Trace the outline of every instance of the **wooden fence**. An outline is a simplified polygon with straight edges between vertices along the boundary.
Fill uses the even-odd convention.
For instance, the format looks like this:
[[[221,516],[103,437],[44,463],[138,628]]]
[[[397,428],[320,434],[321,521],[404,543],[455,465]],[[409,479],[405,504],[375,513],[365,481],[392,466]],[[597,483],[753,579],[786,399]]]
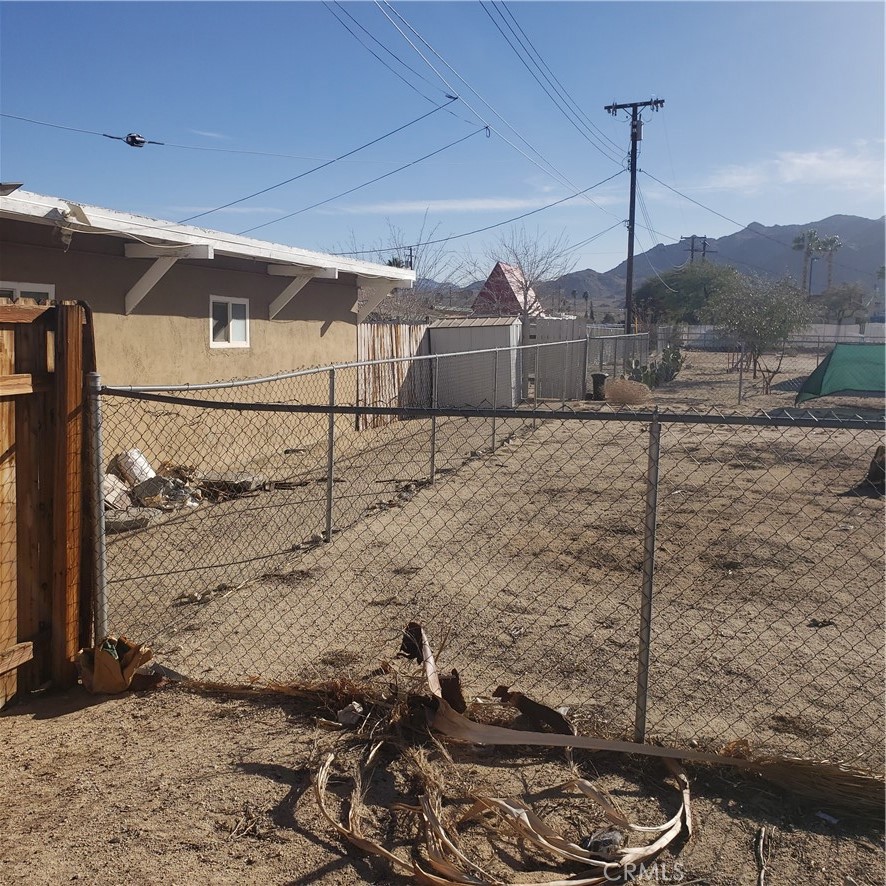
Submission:
[[[88,308],[75,302],[52,305],[0,301],[0,708],[17,694],[49,685],[63,687],[75,683],[77,650],[91,642],[91,594],[95,547],[89,529],[87,499],[89,483],[85,378],[95,367],[93,332]]]
[[[357,381],[358,405],[394,407],[428,405],[430,394],[430,368],[428,363],[412,363],[405,359],[400,362],[364,365],[359,366]],[[428,353],[426,336],[427,326],[422,324],[365,323],[358,325],[358,361],[393,360],[397,358],[409,358]],[[357,430],[383,427],[395,421],[397,416],[361,415],[357,417]]]

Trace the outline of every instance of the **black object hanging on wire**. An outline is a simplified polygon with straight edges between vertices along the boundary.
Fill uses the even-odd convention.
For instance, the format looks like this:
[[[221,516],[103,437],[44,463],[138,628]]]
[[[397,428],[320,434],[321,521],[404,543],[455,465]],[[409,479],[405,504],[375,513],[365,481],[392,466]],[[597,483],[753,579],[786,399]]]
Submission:
[[[164,145],[163,142],[146,139],[141,135],[137,133],[130,133],[123,137],[103,133],[104,137],[125,142],[128,146],[142,148],[147,144]]]

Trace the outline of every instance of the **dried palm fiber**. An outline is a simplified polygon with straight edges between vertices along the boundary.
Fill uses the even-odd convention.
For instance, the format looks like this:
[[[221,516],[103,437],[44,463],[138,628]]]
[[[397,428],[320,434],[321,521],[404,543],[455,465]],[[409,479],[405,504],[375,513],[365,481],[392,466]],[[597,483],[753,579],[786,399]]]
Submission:
[[[458,846],[457,829],[459,825],[490,813],[520,840],[559,860],[581,863],[590,870],[579,874],[533,884],[524,882],[524,886],[593,886],[620,881],[631,867],[651,860],[682,833],[691,834],[688,779],[676,764],[671,764],[682,800],[678,813],[663,825],[652,828],[631,825],[629,820],[587,782],[582,792],[599,803],[609,821],[637,831],[657,833],[659,838],[647,846],[620,848],[615,859],[603,860],[590,851],[562,836],[520,800],[480,796],[474,796],[472,808],[455,822],[447,824],[443,816],[443,796],[437,785],[440,774],[426,758],[421,763],[421,775],[430,777],[426,793],[419,797],[419,808],[400,805],[392,807],[419,814],[424,827],[424,859],[405,859],[366,836],[363,830],[364,806],[361,774],[355,778],[347,826],[340,824],[330,811],[327,800],[327,785],[335,755],[327,754],[314,780],[315,796],[322,815],[347,840],[362,850],[386,859],[396,871],[411,875],[416,883],[449,886],[453,884],[500,885],[510,882],[488,872]],[[569,782],[560,788],[571,789],[576,783]]]
[[[659,757],[669,759],[730,766],[743,769],[759,775],[783,788],[806,798],[824,802],[858,816],[882,818],[886,783],[882,775],[839,762],[770,755],[752,756],[747,742],[736,742],[726,746],[723,753],[718,754],[582,736],[530,732],[477,723],[453,710],[441,696],[437,665],[426,633],[421,629],[423,662],[427,683],[433,695],[434,713],[429,712],[429,721],[431,728],[451,738],[478,744],[509,746],[527,745],[531,746],[575,748]]]

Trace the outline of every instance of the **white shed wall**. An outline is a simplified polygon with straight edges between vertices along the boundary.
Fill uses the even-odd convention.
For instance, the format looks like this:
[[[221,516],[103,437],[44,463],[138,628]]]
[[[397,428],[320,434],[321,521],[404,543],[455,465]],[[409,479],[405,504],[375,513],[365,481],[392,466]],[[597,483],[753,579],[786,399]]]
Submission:
[[[520,342],[520,322],[507,325],[480,325],[436,328],[432,326],[429,331],[431,353],[441,355],[501,348],[497,356],[493,353],[465,354],[461,356],[443,357],[438,361],[437,394],[437,405],[450,407],[491,406],[509,408],[517,405],[520,398],[520,354],[516,349]]]

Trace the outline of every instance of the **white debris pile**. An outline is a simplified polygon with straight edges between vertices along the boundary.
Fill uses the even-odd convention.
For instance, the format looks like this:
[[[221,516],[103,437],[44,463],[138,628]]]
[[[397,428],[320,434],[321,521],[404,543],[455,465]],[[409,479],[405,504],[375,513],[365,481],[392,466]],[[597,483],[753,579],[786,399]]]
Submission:
[[[163,462],[156,472],[145,455],[139,449],[131,449],[114,456],[102,481],[102,490],[106,511],[106,532],[112,533],[144,528],[156,522],[169,512],[197,508],[203,500],[203,494],[195,478],[196,468]]]

